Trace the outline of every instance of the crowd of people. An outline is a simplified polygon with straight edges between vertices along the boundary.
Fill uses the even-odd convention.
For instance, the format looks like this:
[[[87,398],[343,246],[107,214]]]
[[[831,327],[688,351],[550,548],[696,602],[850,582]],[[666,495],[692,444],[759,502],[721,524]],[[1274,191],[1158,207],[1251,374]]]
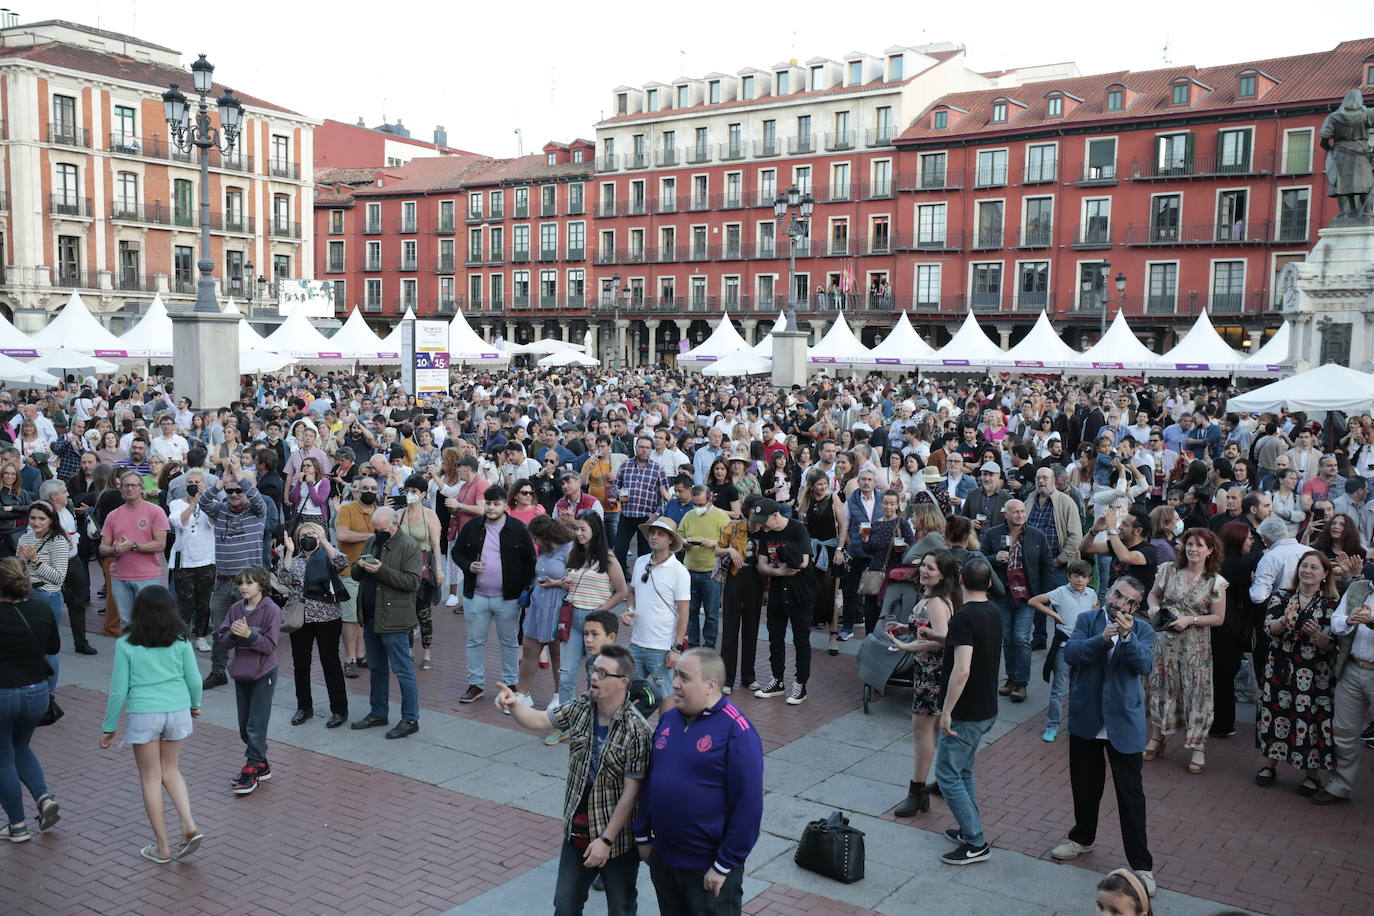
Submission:
[[[1053,856],[1068,859],[1091,850],[1106,764],[1112,765],[1132,879],[1154,892],[1141,777],[1144,762],[1181,752],[1188,773],[1204,771],[1208,742],[1236,735],[1237,702],[1253,701],[1258,786],[1289,779],[1318,806],[1348,802],[1374,702],[1374,598],[1366,577],[1374,524],[1374,425],[1369,416],[1229,413],[1226,388],[1052,381],[829,379],[782,391],[760,381],[707,379],[657,366],[618,374],[572,370],[454,374],[447,394],[418,401],[386,377],[321,373],[252,380],[236,403],[207,412],[154,379],[87,377],[41,397],[0,391],[0,781],[10,840],[28,838],[21,784],[33,794],[42,830],[59,816],[28,740],[55,701],[64,615],[77,653],[91,653],[86,608],[102,596],[106,615],[89,628],[120,637],[103,743],[110,744],[124,704],[156,839],[142,854],[164,863],[201,845],[175,761],[205,692],[233,682],[246,758],[231,790],[247,795],[272,776],[266,740],[282,637],[289,640],[298,727],[314,719],[310,671],[318,654],[330,705],[326,728],[381,729],[393,740],[419,731],[422,676],[456,677],[458,647],[435,645],[434,613],[464,615],[466,705],[494,693],[501,710],[573,749],[566,820],[569,870],[595,866],[621,908],[638,839],[666,829],[645,819],[658,750],[677,746],[664,737],[719,712],[720,742],[758,743],[731,692],[805,704],[813,671],[812,630],[830,658],[860,633],[859,677],[881,694],[900,668],[912,688],[913,780],[895,816],[920,817],[938,792],[958,819],[951,865],[987,859],[972,776],[977,748],[1002,703],[1025,703],[1039,652],[1050,691],[1042,739],[1068,737],[1077,826]],[[722,823],[710,856],[707,835],[671,839],[650,867],[659,891],[686,901],[693,868],[713,897],[737,893],[748,828]],[[575,871],[559,885],[559,912],[578,912],[591,880]],[[607,741],[614,747],[622,804],[598,788]],[[347,678],[370,677],[368,710],[351,721]],[[183,840],[170,842],[162,823],[162,787],[182,817]],[[755,671],[760,623],[768,640],[768,672]],[[494,627],[500,671],[486,671],[486,644]],[[401,697],[399,720],[389,710],[393,674]],[[196,676],[196,652],[209,655],[209,674]],[[589,816],[601,834],[578,846]],[[753,771],[730,775],[754,791]]]

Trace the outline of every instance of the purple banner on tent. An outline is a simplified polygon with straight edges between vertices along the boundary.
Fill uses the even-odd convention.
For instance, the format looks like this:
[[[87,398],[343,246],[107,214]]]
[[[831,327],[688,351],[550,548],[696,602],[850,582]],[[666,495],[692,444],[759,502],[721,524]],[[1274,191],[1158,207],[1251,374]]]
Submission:
[[[128,358],[129,354],[124,350],[94,350],[92,355],[102,358]]]
[[[342,359],[342,353],[338,352],[317,352],[316,357],[322,359]]]
[[[38,355],[35,349],[0,349],[0,354],[7,356],[18,358],[32,358]]]
[[[1208,371],[1212,368],[1210,364],[1176,363],[1174,365],[1177,370],[1184,371]]]
[[[835,358],[827,357],[811,357],[809,362],[816,363],[832,364],[836,362]]]
[[[714,355],[701,355],[695,358],[696,361],[705,362],[712,362],[717,361],[718,357]]]
[[[690,348],[690,343],[686,338],[678,341],[679,353],[682,354],[687,352]]]
[[[1014,362],[1015,367],[1036,368],[1044,368],[1045,364],[1041,361],[1021,361],[1019,360]]]
[[[901,365],[901,360],[898,358],[890,358],[880,357],[874,359],[874,363],[881,365]]]
[[[954,360],[946,359],[941,361],[944,366],[962,366],[966,367],[972,364],[967,360]]]
[[[1124,369],[1124,365],[1120,363],[1093,362],[1091,367],[1101,369]]]
[[[396,352],[379,352],[375,355],[381,359],[394,359],[399,358],[400,354]]]
[[[1274,364],[1266,364],[1264,368],[1266,371],[1273,372],[1278,372],[1282,370],[1282,366]]]

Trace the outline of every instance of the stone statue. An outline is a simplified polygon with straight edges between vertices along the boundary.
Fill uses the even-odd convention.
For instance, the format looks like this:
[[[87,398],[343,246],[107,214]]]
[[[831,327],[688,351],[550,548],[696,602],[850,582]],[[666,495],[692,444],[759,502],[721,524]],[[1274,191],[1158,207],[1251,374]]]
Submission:
[[[1370,208],[1371,192],[1374,188],[1374,163],[1371,159],[1370,132],[1374,124],[1374,108],[1365,107],[1361,90],[1353,89],[1348,92],[1339,108],[1327,116],[1320,129],[1321,146],[1327,153],[1325,168],[1329,196],[1336,198],[1341,212],[1333,221],[1333,225],[1372,222],[1374,218]]]

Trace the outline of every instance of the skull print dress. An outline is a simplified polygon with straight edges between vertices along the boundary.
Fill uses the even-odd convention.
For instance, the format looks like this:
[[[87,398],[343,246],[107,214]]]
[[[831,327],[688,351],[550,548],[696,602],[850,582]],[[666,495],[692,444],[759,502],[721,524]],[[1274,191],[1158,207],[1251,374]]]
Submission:
[[[1286,627],[1281,635],[1272,639],[1264,665],[1260,696],[1257,705],[1256,744],[1265,757],[1303,769],[1333,769],[1334,749],[1332,738],[1333,700],[1333,666],[1339,649],[1333,639],[1324,652],[1317,646],[1317,636],[1299,632],[1306,619],[1315,620],[1319,633],[1330,635],[1330,618],[1338,602],[1319,594],[1308,598],[1285,588],[1275,593],[1267,605],[1265,627],[1283,619],[1290,608],[1297,610],[1296,626]]]

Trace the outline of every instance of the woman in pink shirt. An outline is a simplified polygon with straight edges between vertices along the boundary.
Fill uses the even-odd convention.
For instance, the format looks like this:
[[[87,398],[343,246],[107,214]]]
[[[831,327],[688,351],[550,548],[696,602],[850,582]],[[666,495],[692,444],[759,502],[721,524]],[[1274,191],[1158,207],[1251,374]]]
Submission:
[[[292,486],[288,496],[288,504],[295,513],[294,529],[305,523],[319,524],[327,529],[329,516],[329,499],[331,492],[330,482],[325,475],[318,459],[309,456],[302,461],[301,473]]]
[[[534,488],[528,479],[520,479],[515,482],[511,489],[511,500],[508,511],[509,515],[519,520],[527,526],[535,516],[547,514],[543,506],[536,501]]]

